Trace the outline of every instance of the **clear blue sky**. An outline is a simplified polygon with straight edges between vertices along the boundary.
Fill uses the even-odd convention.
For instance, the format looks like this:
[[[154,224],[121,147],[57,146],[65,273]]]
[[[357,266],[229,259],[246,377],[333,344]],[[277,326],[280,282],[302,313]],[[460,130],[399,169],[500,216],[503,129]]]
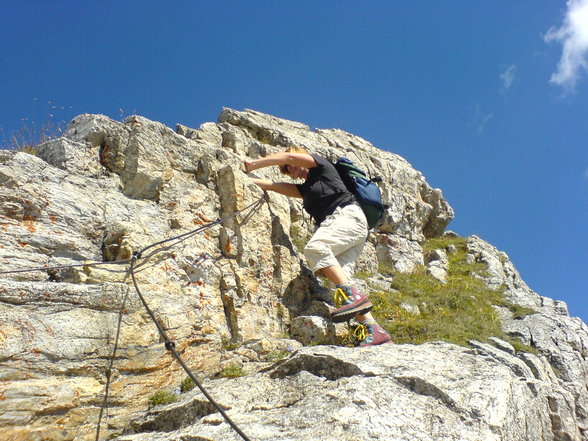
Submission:
[[[102,113],[116,119],[136,113],[174,127],[176,122],[197,128],[202,122],[215,121],[222,107],[250,108],[320,128],[339,128],[361,136],[378,147],[402,155],[436,187],[441,188],[457,214],[449,228],[463,235],[476,234],[508,253],[525,280],[539,294],[568,302],[571,314],[588,321],[588,79],[586,70],[588,42],[588,0],[407,1],[373,0],[223,1],[61,2],[0,0],[0,123],[3,143],[25,122],[29,127],[69,120],[79,113]]]

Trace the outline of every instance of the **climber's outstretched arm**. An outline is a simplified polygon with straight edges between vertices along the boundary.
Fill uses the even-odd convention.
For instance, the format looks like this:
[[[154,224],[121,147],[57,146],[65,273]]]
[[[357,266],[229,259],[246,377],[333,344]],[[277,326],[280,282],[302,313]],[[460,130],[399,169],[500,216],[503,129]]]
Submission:
[[[280,182],[274,182],[268,179],[250,178],[253,183],[254,183],[264,190],[269,191],[273,191],[290,197],[303,198],[299,191],[295,184]]]
[[[248,173],[255,170],[271,166],[281,166],[288,165],[302,167],[309,169],[317,166],[316,160],[309,154],[303,153],[280,152],[273,154],[251,161],[244,161],[245,171]]]

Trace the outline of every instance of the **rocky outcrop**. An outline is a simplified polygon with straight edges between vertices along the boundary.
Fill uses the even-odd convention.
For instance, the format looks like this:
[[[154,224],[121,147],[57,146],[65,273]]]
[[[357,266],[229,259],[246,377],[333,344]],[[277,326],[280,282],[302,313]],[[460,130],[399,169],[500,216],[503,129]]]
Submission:
[[[528,287],[506,254],[473,235],[469,240],[468,246],[471,258],[488,265],[488,276],[485,282],[490,286],[504,286],[505,297],[514,304],[529,308],[538,312],[521,317],[505,308],[499,308],[503,329],[510,335],[518,337],[525,343],[537,348],[543,359],[543,364],[551,367],[557,378],[554,383],[559,386],[548,396],[549,412],[554,440],[588,440],[588,365],[587,361],[588,349],[588,326],[579,318],[570,316],[565,303],[538,295]],[[520,356],[531,368],[535,374],[540,368],[529,362],[529,356]]]
[[[148,400],[157,389],[177,391],[185,375],[165,349],[155,327],[135,294],[127,261],[148,246],[167,238],[195,232],[142,253],[135,277],[144,296],[188,365],[204,379],[207,387],[251,439],[292,440],[412,439],[427,440],[584,440],[586,423],[586,324],[568,315],[564,303],[541,297],[526,286],[507,256],[476,237],[468,239],[468,258],[488,265],[487,285],[504,287],[511,302],[532,308],[537,312],[519,319],[506,307],[499,307],[504,329],[538,350],[538,355],[517,352],[507,342],[472,342],[468,349],[440,342],[417,346],[397,345],[361,350],[332,346],[301,346],[340,343],[343,331],[328,320],[330,295],[306,266],[300,249],[313,229],[299,202],[273,193],[267,198],[242,172],[242,162],[297,144],[333,160],[346,155],[374,176],[382,176],[381,190],[389,207],[383,222],[371,235],[356,270],[374,275],[369,284],[387,290],[390,280],[378,271],[379,267],[407,272],[424,263],[442,281],[445,249],[426,257],[421,245],[426,238],[442,236],[454,213],[440,191],[429,186],[423,176],[399,156],[377,149],[367,141],[340,130],[311,130],[308,126],[252,111],[223,110],[217,123],[204,123],[198,130],[179,125],[175,131],[136,115],[121,123],[99,115],[81,115],[73,120],[63,137],[36,147],[37,154],[3,152],[0,156],[0,346],[0,439],[16,440],[94,440],[111,355],[116,348],[107,409],[101,425],[101,439],[229,440],[238,438],[198,391],[181,394],[177,403],[149,409]],[[247,376],[232,379],[218,378],[230,367]],[[282,179],[275,169],[256,170],[257,176]],[[226,219],[202,231],[195,230],[219,219]],[[34,267],[47,269],[32,272],[18,271]]]
[[[327,347],[303,348],[268,371],[232,380],[213,380],[207,386],[229,410],[230,416],[241,423],[253,440],[360,440],[364,439],[405,440],[504,441],[563,439],[551,436],[549,397],[554,396],[552,371],[532,355],[533,362],[542,369],[535,374],[521,359],[487,344],[477,343],[470,349],[443,343],[429,343],[422,345],[387,345],[377,348],[358,349]],[[198,392],[184,396],[180,402],[157,408],[133,428],[138,434],[120,437],[119,441],[155,441],[188,439],[209,440],[240,440],[214,411],[202,416],[204,404]],[[183,420],[186,413],[198,407],[200,412],[188,421]]]

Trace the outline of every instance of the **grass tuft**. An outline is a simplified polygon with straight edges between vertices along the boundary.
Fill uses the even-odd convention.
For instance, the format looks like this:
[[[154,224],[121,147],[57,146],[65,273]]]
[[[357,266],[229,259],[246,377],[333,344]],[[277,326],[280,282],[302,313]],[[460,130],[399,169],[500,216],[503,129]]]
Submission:
[[[446,249],[453,245],[455,251],[448,254],[449,263],[447,283],[443,284],[427,274],[425,266],[419,266],[414,272],[407,274],[387,270],[393,277],[390,293],[381,291],[369,294],[374,306],[372,311],[375,317],[390,334],[395,342],[420,344],[425,342],[439,340],[467,346],[469,340],[484,341],[493,336],[510,342],[518,350],[533,352],[534,348],[524,345],[520,340],[511,338],[502,331],[499,316],[495,306],[507,306],[516,318],[536,312],[505,301],[503,289],[490,289],[481,278],[487,275],[487,268],[484,263],[467,261],[467,244],[465,238],[444,237],[427,241],[423,247],[425,252],[437,249]],[[418,306],[421,314],[414,314],[400,306],[407,303]]]
[[[243,368],[240,366],[236,364],[233,364],[226,366],[220,371],[218,375],[221,377],[228,378],[235,378],[245,376],[246,374]]]
[[[269,362],[275,362],[280,360],[290,355],[290,352],[286,350],[279,350],[275,349],[277,350],[273,350],[270,352],[265,356],[265,360]]]
[[[232,351],[239,348],[241,346],[241,342],[228,339],[224,337],[222,337],[221,341],[221,345],[224,350],[228,351]]]
[[[290,230],[290,236],[292,243],[296,249],[299,253],[303,253],[305,247],[312,234],[311,232],[307,230],[296,224],[292,224]]]
[[[171,392],[166,390],[157,390],[149,399],[149,405],[154,406],[160,405],[173,403],[173,402],[177,401],[177,396]]]
[[[190,377],[186,377],[180,384],[180,392],[183,393],[187,392],[193,389],[196,385],[196,384]]]
[[[44,120],[41,124],[37,123],[36,118],[21,118],[21,129],[5,133],[4,129],[0,125],[0,149],[14,150],[34,155],[36,154],[35,147],[40,144],[61,137],[68,124],[63,120],[56,122],[56,117],[63,116],[62,114],[69,113],[71,109],[64,106],[57,106],[50,102],[45,110],[47,113]],[[35,108],[38,100],[35,97],[33,104]],[[33,108],[33,114],[38,113]]]
[[[522,319],[527,316],[538,313],[537,311],[531,308],[512,303],[505,300],[497,303],[497,306],[505,307],[509,309],[514,319]]]

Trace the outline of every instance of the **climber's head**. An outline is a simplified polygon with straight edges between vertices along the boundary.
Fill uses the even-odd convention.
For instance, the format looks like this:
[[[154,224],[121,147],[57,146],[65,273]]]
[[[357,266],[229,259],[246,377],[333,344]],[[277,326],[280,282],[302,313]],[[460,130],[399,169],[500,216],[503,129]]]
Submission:
[[[286,164],[279,167],[281,173],[289,176],[295,178],[306,179],[308,173],[308,169],[303,167],[294,166]],[[295,146],[290,146],[284,151],[287,153],[295,153],[310,154],[307,150],[301,147]]]

